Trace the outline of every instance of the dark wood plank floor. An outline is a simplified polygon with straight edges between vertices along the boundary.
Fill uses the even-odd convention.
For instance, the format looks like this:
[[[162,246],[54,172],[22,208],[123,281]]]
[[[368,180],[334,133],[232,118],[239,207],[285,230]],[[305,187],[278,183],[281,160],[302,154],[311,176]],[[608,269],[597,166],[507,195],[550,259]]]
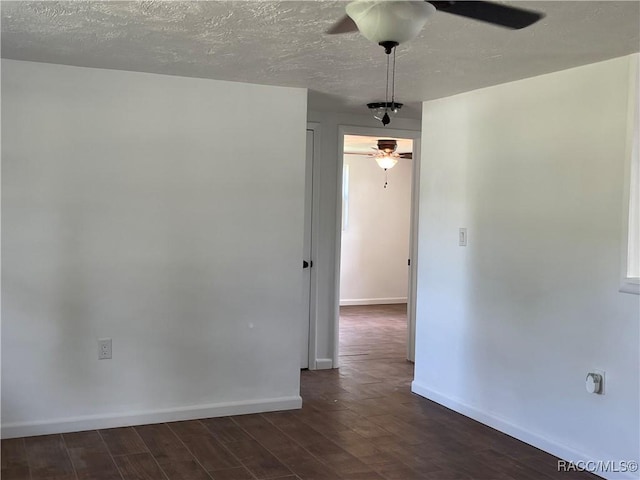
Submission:
[[[405,360],[406,338],[406,309],[404,305],[343,307],[341,311],[340,370],[302,372],[302,394],[305,403],[301,410],[201,420],[6,440],[2,441],[2,480],[284,480],[409,480],[416,479],[543,480],[553,478],[598,478],[591,475],[558,472],[556,458],[409,392],[414,366]]]

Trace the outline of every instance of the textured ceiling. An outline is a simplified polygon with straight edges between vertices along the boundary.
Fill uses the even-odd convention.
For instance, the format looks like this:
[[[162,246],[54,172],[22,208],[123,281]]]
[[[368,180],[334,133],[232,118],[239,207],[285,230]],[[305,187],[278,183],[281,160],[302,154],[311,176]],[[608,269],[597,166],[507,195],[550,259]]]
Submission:
[[[344,14],[344,1],[315,1],[137,2],[95,1],[52,2],[2,1],[2,56],[6,58],[227,80],[274,85],[310,88],[310,108],[365,113],[365,102],[384,100],[385,56],[382,49],[356,34],[330,36],[322,33]],[[396,99],[407,104],[399,116],[419,117],[419,102],[452,94],[625,55],[640,50],[640,3],[636,1],[568,1],[546,2],[507,2],[546,12],[546,17],[538,24],[520,31],[511,31],[439,12],[431,17],[418,39],[398,47]]]

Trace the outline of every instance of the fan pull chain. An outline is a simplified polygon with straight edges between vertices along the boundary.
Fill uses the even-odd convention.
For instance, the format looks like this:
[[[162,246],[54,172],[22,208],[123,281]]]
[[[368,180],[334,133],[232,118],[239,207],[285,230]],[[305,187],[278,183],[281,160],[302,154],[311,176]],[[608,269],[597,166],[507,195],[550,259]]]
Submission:
[[[385,111],[382,122],[385,127],[389,122],[390,124],[390,119],[388,114],[389,96],[389,66],[390,62],[389,55],[387,55],[386,79],[385,98]]]
[[[386,189],[388,185],[388,172],[387,170],[389,169],[384,169],[385,175],[385,179],[384,188]]]
[[[387,56],[386,83],[385,94],[385,111],[384,115],[382,119],[383,126],[390,124],[389,107],[391,104],[392,112],[395,105],[395,75],[396,53],[396,45],[392,49],[390,48],[386,50]],[[393,65],[391,75],[391,103],[389,101],[389,89],[390,67],[390,59],[391,49],[393,52]]]
[[[394,47],[393,50],[393,58],[392,79],[392,96],[391,101],[393,106],[395,106],[395,79],[396,59],[396,47]]]

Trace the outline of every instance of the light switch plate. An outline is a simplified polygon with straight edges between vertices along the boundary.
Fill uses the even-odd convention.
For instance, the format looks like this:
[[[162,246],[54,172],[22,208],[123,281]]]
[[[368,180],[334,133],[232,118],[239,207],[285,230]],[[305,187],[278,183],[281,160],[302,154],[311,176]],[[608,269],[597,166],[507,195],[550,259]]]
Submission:
[[[459,228],[459,246],[467,246],[467,229],[465,228]]]

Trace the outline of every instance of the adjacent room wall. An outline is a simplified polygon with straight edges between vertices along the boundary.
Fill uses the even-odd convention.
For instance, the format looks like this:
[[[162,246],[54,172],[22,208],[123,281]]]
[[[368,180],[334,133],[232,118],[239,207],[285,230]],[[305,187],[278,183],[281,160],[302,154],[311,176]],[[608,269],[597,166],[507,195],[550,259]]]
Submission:
[[[336,233],[337,223],[341,213],[337,207],[339,189],[338,158],[339,144],[343,139],[339,137],[339,126],[351,126],[381,128],[381,123],[370,115],[359,115],[309,110],[307,120],[318,125],[318,136],[320,144],[320,159],[314,159],[314,181],[317,186],[319,209],[317,223],[317,241],[314,247],[315,258],[313,258],[317,281],[316,301],[316,343],[317,355],[315,368],[329,368],[336,367],[335,334],[334,328],[336,317],[335,305],[339,300],[335,289],[337,272],[336,261],[339,250]],[[390,128],[420,131],[420,120],[400,118],[393,118]]]
[[[569,460],[639,460],[639,296],[619,293],[624,174],[631,56],[423,103],[417,338],[414,391]],[[605,395],[588,394],[585,388],[585,375],[595,368],[606,371]],[[468,247],[458,247],[458,228],[468,228]]]
[[[306,90],[218,81],[2,60],[2,424],[4,437],[157,421],[299,407],[299,337],[300,333],[305,150]],[[113,338],[113,360],[97,360],[97,338]]]
[[[344,163],[349,169],[348,223],[342,232],[340,283],[340,305],[356,305],[402,303],[407,302],[409,244],[411,209],[412,159],[401,159],[388,173],[388,186],[384,189],[385,173],[371,157],[352,155],[344,155]]]

